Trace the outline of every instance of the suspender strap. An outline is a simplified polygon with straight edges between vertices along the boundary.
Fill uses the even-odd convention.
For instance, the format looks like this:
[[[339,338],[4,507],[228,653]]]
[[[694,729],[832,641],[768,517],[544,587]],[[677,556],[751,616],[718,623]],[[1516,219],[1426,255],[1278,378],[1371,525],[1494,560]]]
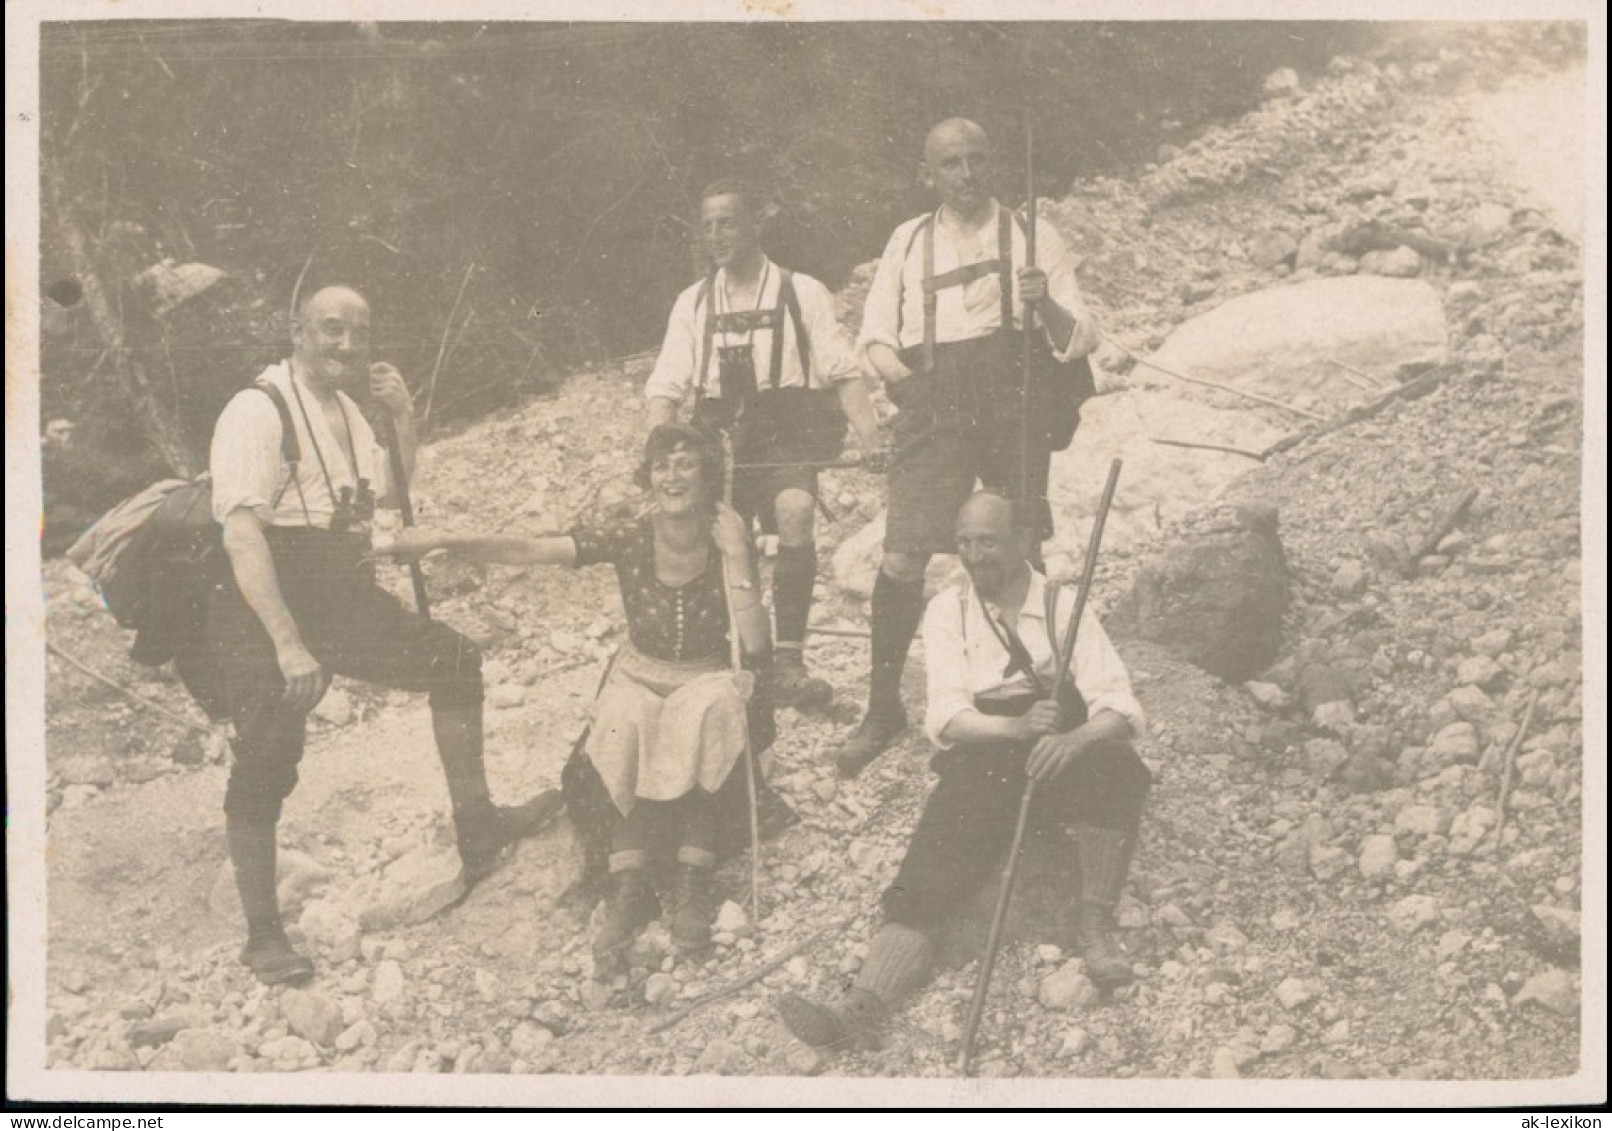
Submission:
[[[923,370],[927,373],[932,372],[935,364],[936,324],[937,318],[938,296],[936,291],[926,284],[934,277],[934,232],[935,224],[932,219],[926,219],[923,235],[923,277],[925,282],[923,302],[924,310],[924,333],[922,349]]]
[[[794,329],[798,356],[802,372],[804,387],[811,388],[811,352],[810,341],[805,329],[802,311],[792,280],[792,272],[786,269],[780,269],[780,309],[787,312]],[[781,368],[783,337],[783,320],[780,316],[774,335],[772,372],[772,387],[776,388],[781,380]]]
[[[794,328],[797,350],[803,375],[809,388],[811,373],[810,342],[805,328],[803,315],[790,270],[780,268],[778,305],[770,310],[732,312],[719,315],[715,309],[715,272],[704,281],[696,298],[696,311],[703,302],[705,309],[702,338],[695,375],[696,399],[703,397],[715,336],[719,329],[724,332],[743,332],[768,328],[773,331],[768,389],[777,389],[781,384],[784,341],[784,321],[786,314]]]
[[[923,280],[923,285],[926,295],[932,295],[939,291],[955,286],[964,286],[977,279],[1000,271],[1001,259],[992,259],[975,262]]]
[[[1012,221],[1010,217],[1010,210],[998,204],[999,262],[1000,266],[999,283],[1001,308],[1000,327],[1004,332],[1013,328],[1012,244],[1011,239]]]
[[[703,282],[696,298],[695,310],[703,303],[706,311],[703,330],[702,342],[698,357],[695,373],[695,395],[697,401],[703,398],[709,361],[714,341],[716,322],[714,291],[716,272],[712,271]]]
[[[928,215],[921,222],[923,245],[923,268],[924,336],[922,350],[924,372],[930,372],[934,368],[937,327],[938,292],[951,287],[964,286],[993,272],[998,274],[1001,299],[1000,326],[1005,330],[1013,326],[1012,229],[1014,218],[1008,209],[998,204],[998,257],[958,267],[939,276],[935,272],[934,247],[934,217]]]

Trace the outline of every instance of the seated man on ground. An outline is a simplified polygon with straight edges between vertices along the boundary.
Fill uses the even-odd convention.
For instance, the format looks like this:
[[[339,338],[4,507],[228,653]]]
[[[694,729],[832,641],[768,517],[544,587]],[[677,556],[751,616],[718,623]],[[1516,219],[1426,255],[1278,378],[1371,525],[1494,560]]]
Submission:
[[[1116,945],[1114,913],[1133,851],[1151,775],[1130,745],[1145,723],[1125,669],[1094,613],[1082,617],[1067,680],[1055,688],[1058,650],[1074,611],[1076,594],[1049,584],[1025,559],[1035,530],[1003,496],[981,490],[965,502],[956,519],[956,546],[968,578],[934,596],[922,623],[928,692],[925,729],[939,750],[930,764],[940,777],[915,829],[899,871],[882,898],[886,921],[873,938],[853,989],[830,1005],[787,994],[778,1004],[784,1023],[800,1039],[816,1047],[875,1046],[892,1005],[928,980],[936,936],[990,879],[1011,842],[1021,798],[1031,778],[1037,782],[1028,831],[1030,837],[1060,837],[1070,828],[1079,872],[1076,940],[1093,983],[1108,990],[1135,976]]]

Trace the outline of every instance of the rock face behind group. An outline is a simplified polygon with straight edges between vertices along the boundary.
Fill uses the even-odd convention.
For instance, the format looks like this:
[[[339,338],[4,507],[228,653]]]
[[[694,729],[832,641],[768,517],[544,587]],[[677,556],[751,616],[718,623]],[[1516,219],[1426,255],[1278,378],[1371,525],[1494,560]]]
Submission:
[[[1244,681],[1270,664],[1280,652],[1282,621],[1289,599],[1287,566],[1277,532],[1275,508],[1244,507],[1205,530],[1190,535],[1139,569],[1133,587],[1110,620],[1113,633],[1158,643],[1181,658],[1228,682]]]

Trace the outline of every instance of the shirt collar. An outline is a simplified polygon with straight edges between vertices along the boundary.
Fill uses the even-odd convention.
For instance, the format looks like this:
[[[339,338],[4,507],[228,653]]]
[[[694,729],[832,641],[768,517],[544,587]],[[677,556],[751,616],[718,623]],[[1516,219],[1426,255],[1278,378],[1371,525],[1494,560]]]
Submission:
[[[1030,578],[1022,608],[1019,613],[1019,617],[1028,617],[1041,621],[1045,621],[1045,592],[1047,583],[1045,577],[1032,566],[1030,570]],[[986,603],[976,590],[972,581],[966,574],[962,583],[965,600],[975,608],[983,613],[986,608]]]
[[[774,288],[774,278],[778,273],[768,256],[763,252],[758,277],[761,284],[761,291],[757,297],[764,301],[766,297],[766,292]],[[727,282],[726,268],[719,268],[716,273],[715,280],[715,287],[719,289],[725,289]]]

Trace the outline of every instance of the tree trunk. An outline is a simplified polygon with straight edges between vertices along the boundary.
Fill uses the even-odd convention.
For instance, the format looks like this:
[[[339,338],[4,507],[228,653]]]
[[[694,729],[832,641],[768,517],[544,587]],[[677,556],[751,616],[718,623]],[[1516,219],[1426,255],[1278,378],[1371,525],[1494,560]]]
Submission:
[[[162,404],[142,363],[126,342],[119,321],[109,300],[84,234],[64,202],[53,177],[47,178],[54,223],[70,256],[87,311],[110,361],[110,367],[134,406],[145,435],[158,454],[176,475],[189,479],[206,467],[172,411]]]

